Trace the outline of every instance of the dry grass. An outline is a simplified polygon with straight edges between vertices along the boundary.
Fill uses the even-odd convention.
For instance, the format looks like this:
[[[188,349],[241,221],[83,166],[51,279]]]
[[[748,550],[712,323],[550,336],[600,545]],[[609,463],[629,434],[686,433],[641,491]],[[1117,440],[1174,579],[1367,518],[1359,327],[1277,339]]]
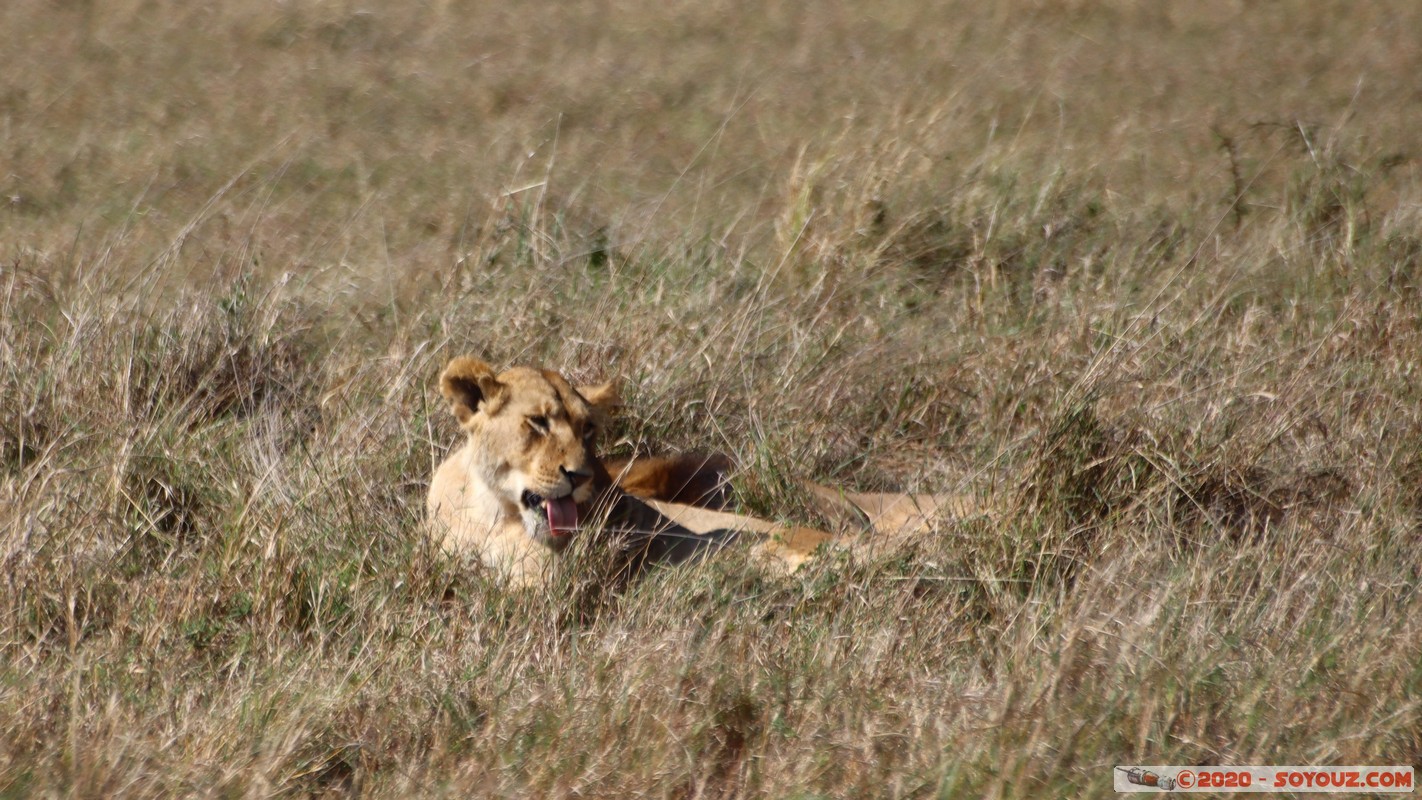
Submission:
[[[525,3],[501,9],[449,0],[370,10],[336,0],[277,4],[10,0],[0,10],[8,36],[0,89],[0,698],[0,796],[1108,796],[1113,763],[1422,764],[1422,389],[1422,198],[1418,178],[1422,11],[1406,4],[1200,2],[1178,11],[1143,2],[792,4]],[[1007,510],[874,558],[829,558],[784,581],[760,575],[735,555],[600,592],[598,548],[585,545],[550,591],[512,594],[419,536],[425,480],[457,435],[431,388],[442,359],[463,351],[629,382],[629,410],[612,448],[726,449],[747,466],[741,492],[760,513],[800,516],[797,475],[869,488],[978,491]]]

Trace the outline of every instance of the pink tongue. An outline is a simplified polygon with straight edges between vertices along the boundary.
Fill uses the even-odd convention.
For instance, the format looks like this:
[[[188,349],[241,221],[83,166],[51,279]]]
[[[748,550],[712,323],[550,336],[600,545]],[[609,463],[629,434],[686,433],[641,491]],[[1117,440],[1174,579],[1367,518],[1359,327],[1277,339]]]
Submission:
[[[556,499],[548,499],[545,504],[550,528],[555,534],[564,534],[573,532],[577,528],[578,516],[576,505],[573,499],[570,495]]]

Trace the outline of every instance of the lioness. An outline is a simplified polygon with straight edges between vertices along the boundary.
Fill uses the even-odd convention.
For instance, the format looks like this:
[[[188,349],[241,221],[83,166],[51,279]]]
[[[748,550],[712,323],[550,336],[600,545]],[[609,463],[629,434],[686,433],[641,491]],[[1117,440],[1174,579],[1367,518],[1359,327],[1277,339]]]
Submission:
[[[581,526],[611,530],[624,537],[640,557],[661,561],[680,561],[747,535],[755,539],[754,554],[781,569],[795,569],[817,548],[835,539],[826,532],[776,523],[726,511],[725,477],[731,463],[722,456],[661,458],[603,463],[596,453],[597,438],[620,403],[613,383],[575,388],[556,372],[517,366],[497,375],[490,365],[473,357],[452,359],[440,377],[440,390],[468,438],[434,473],[427,501],[432,533],[447,551],[477,553],[483,562],[518,585],[537,585],[547,577],[551,564]],[[865,531],[901,533],[924,530],[944,511],[960,516],[963,509],[938,495],[845,494],[812,483],[805,486],[828,517]]]
[[[435,535],[447,551],[477,553],[483,562],[521,586],[542,583],[555,556],[566,547],[573,533],[590,520],[628,535],[645,556],[656,560],[679,561],[748,533],[758,535],[757,554],[787,568],[797,567],[816,547],[832,539],[828,534],[667,500],[705,499],[718,489],[703,470],[687,469],[684,462],[652,460],[621,472],[628,486],[672,498],[639,500],[620,489],[596,454],[596,438],[619,402],[612,383],[575,389],[557,372],[517,366],[497,375],[486,362],[464,356],[451,361],[440,377],[440,389],[468,439],[440,465],[432,479],[427,505]],[[687,496],[697,484],[708,487],[701,496]]]

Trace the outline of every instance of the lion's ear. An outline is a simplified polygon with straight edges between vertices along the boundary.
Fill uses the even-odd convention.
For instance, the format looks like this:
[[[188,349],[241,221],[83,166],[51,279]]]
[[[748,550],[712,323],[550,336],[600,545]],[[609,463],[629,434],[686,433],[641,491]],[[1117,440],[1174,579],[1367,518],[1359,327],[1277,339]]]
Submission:
[[[485,362],[469,357],[459,357],[452,360],[444,370],[440,379],[440,391],[450,404],[452,411],[461,424],[466,424],[476,411],[482,410],[486,415],[495,414],[506,398],[508,388],[498,381],[492,368]]]
[[[576,391],[593,407],[594,413],[608,420],[616,416],[622,408],[622,402],[619,389],[615,381],[610,381],[599,385],[579,387]]]

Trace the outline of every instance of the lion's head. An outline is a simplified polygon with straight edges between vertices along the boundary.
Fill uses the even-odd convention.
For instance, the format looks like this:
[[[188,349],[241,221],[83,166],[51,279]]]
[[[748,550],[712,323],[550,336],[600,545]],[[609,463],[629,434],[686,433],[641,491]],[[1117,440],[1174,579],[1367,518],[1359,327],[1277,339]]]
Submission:
[[[612,383],[575,389],[557,372],[520,367],[496,375],[487,362],[462,356],[451,361],[440,377],[440,389],[470,440],[470,467],[497,498],[508,518],[518,516],[530,538],[558,550],[578,524],[577,504],[588,503],[597,488],[607,485],[607,476],[596,456],[596,438],[618,402],[616,387]]]

